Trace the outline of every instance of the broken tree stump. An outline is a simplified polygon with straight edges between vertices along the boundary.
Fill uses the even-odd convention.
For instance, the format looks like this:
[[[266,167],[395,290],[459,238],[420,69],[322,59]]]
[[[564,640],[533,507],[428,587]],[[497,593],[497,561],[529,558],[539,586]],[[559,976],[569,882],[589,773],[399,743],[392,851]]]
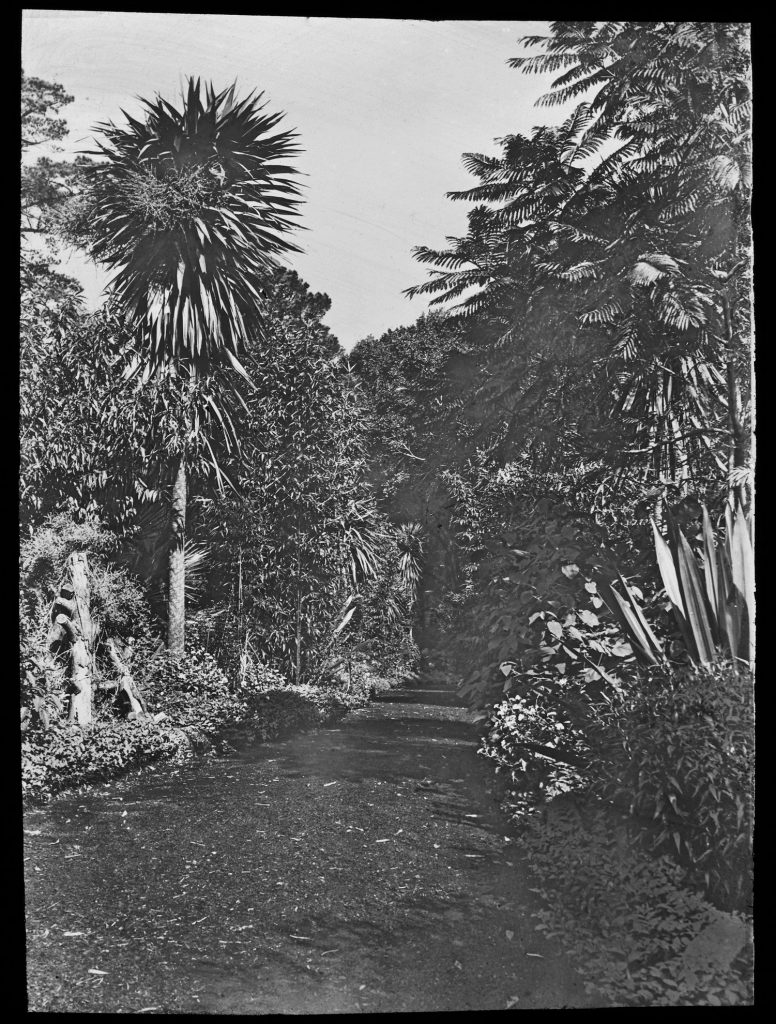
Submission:
[[[130,710],[129,714],[133,714],[138,718],[144,717],[148,714],[145,702],[135,682],[131,673],[120,657],[113,638],[108,638],[106,645],[109,655],[114,666],[119,671],[119,680],[117,692],[117,697],[123,692],[127,698]]]
[[[90,591],[88,579],[88,563],[86,553],[78,552],[70,555],[65,565],[65,576],[51,609],[51,625],[47,646],[61,657],[69,648],[70,660],[68,721],[84,727],[92,722],[93,676],[93,651],[94,627],[90,610]]]

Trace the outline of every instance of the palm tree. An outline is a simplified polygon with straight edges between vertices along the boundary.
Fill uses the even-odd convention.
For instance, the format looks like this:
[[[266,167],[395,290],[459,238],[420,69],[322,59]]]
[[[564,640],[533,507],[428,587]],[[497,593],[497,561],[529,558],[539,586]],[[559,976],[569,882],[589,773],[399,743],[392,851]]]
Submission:
[[[144,373],[173,373],[187,380],[194,396],[198,379],[226,362],[247,378],[238,358],[249,338],[263,332],[261,277],[277,265],[277,256],[300,249],[288,239],[301,197],[287,159],[299,152],[293,131],[273,131],[284,115],[264,113],[265,103],[254,93],[237,102],[234,85],[219,93],[189,77],[179,109],[157,95],[153,101],[143,100],[145,111],[141,120],[124,113],[126,125],[101,124],[97,155],[103,158],[92,174],[91,255],[113,271],[110,290],[136,340]],[[172,484],[172,542],[169,561],[168,648],[176,660],[184,654],[185,596],[184,554],[187,482],[187,449],[194,434],[203,429],[200,409],[194,409],[168,469]],[[209,397],[210,412],[226,430],[233,430]]]

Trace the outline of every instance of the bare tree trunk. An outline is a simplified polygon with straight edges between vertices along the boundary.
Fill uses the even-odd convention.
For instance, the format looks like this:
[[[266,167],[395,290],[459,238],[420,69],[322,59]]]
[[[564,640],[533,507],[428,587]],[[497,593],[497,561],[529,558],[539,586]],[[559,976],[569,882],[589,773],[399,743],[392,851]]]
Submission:
[[[172,493],[171,522],[173,535],[169,558],[168,615],[168,652],[175,661],[181,660],[185,652],[185,535],[187,488],[185,458],[182,454],[178,464]]]
[[[130,709],[130,715],[133,714],[137,717],[144,717],[146,713],[145,701],[140,693],[128,668],[120,658],[113,639],[107,640],[107,646],[111,661],[120,674],[120,678],[117,696],[122,692],[126,695]]]
[[[52,623],[48,638],[49,648],[60,648],[69,643],[71,660],[69,722],[82,726],[90,725],[92,718],[93,672],[92,660],[94,633],[94,628],[90,612],[90,592],[88,580],[88,565],[86,553],[81,552],[71,554],[66,563],[66,577],[53,604],[51,613]]]

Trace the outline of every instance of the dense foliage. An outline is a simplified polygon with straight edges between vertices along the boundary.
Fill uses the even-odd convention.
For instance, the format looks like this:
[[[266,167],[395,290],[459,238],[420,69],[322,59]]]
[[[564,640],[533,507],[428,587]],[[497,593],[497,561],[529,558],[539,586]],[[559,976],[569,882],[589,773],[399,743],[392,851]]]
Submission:
[[[558,937],[584,974],[586,988],[618,1005],[652,1006],[741,1005],[751,1001],[752,957],[748,924],[740,915],[721,912],[683,885],[682,871],[666,857],[652,858],[629,847],[625,823],[600,810],[583,816],[573,806],[554,809],[546,820],[528,823],[521,841],[545,905],[536,915],[538,929],[550,937]]]
[[[469,216],[469,234],[441,252],[418,248],[418,258],[436,268],[430,280],[410,291],[446,302],[466,294],[460,311],[492,322],[506,354],[502,398],[521,377],[516,413],[529,394],[533,371],[546,353],[562,349],[578,366],[592,362],[595,373],[591,395],[585,373],[571,375],[561,406],[562,432],[570,428],[580,457],[658,486],[670,481],[682,491],[713,492],[722,472],[737,470],[736,486],[744,479],[749,358],[748,204],[750,191],[748,54],[746,25],[710,23],[555,22],[549,37],[523,40],[526,46],[544,46],[545,53],[511,62],[524,71],[563,71],[543,101],[550,106],[585,96],[560,128],[537,127],[532,137],[506,136],[500,158],[469,154],[465,162],[480,184],[451,197],[478,203]],[[581,413],[593,396],[592,420]]]
[[[525,39],[512,68],[557,75],[540,107],[565,110],[553,123],[497,140],[497,152],[463,157],[477,183],[449,197],[471,205],[466,235],[415,253],[431,274],[409,294],[432,297],[432,310],[412,325],[362,340],[347,359],[323,320],[331,304],[273,258],[295,248],[286,236],[300,196],[285,160],[297,147],[252,96],[242,102],[189,80],[181,111],[158,99],[122,129],[109,124],[99,167],[25,163],[23,231],[74,238],[119,271],[113,301],[87,316],[77,287],[28,245],[23,255],[21,343],[22,685],[26,788],[35,795],[172,752],[233,722],[259,721],[272,703],[281,719],[314,724],[324,712],[358,703],[410,665],[454,680],[482,723],[482,752],[509,781],[508,805],[523,823],[523,846],[547,901],[539,922],[585,963],[591,985],[616,1002],[732,1004],[750,998],[745,919],[751,902],[753,581],[751,503],[750,88],[747,26],[736,23],[551,22],[547,37]],[[68,553],[87,549],[94,567],[93,600],[103,639],[115,635],[157,718],[126,723],[109,687],[98,690],[96,726],[86,734],[62,723],[67,683],[45,649],[48,610]],[[175,487],[188,484],[185,557],[191,658],[184,663],[163,653],[167,554],[176,546]],[[26,78],[25,146],[62,138],[65,93],[56,85]],[[115,668],[98,638],[94,654],[99,678],[110,683]],[[571,793],[580,801],[568,820],[559,809]]]
[[[241,443],[240,458],[221,462],[233,485],[202,502],[202,520],[218,571],[208,583],[213,601],[234,600],[244,628],[243,640],[262,650],[298,682],[315,669],[342,616],[377,570],[380,525],[365,478],[359,400],[342,363],[331,359],[333,345],[328,330],[319,322],[329,305],[322,296],[311,295],[295,274],[281,271],[266,285],[267,330],[265,339],[251,348],[243,360],[253,383],[239,427]]]
[[[298,194],[280,160],[295,151],[291,133],[270,134],[279,117],[264,115],[255,97],[238,103],[230,90],[218,95],[191,82],[178,115],[158,100],[144,121],[107,129],[108,141],[97,166],[81,163],[63,188],[58,179],[41,188],[52,162],[37,161],[34,177],[25,177],[27,235],[35,228],[52,249],[61,238],[111,258],[126,286],[94,313],[84,311],[78,285],[56,271],[46,246],[25,249],[22,262],[20,511],[23,535],[20,590],[22,707],[26,781],[29,793],[47,792],[180,749],[182,729],[190,739],[242,720],[302,722],[361,701],[413,658],[408,612],[415,591],[407,583],[401,537],[377,511],[367,479],[359,392],[323,319],[331,301],[273,262],[277,252],[294,246],[284,237]],[[130,298],[140,296],[138,253],[156,252],[146,299],[204,206],[244,225],[241,256],[208,212],[203,230],[213,237],[191,244],[207,263],[190,269],[215,287],[223,338],[212,334],[213,321],[183,324],[181,336],[154,334]],[[92,655],[95,686],[93,740],[64,723],[70,697],[69,667],[48,650],[51,607],[69,555],[82,550],[89,556],[91,610],[97,626]],[[173,488],[183,458],[190,497],[184,555],[192,647],[185,663],[167,658],[162,637],[167,617],[167,558],[174,541]],[[25,79],[25,145],[56,141],[66,132],[58,111],[69,99],[57,84]],[[120,671],[130,671],[148,710],[129,727],[119,691]],[[243,358],[242,377],[214,358],[217,342]],[[279,693],[290,679],[319,683],[320,691],[296,685],[284,705]],[[202,314],[189,276],[181,293]],[[148,365],[149,345],[157,364],[153,374],[137,371]],[[241,147],[250,151],[251,166],[238,167]],[[255,232],[273,235],[262,238],[261,252],[251,248]],[[124,218],[119,239],[111,210]],[[256,176],[251,192],[239,176]]]
[[[522,815],[568,790],[628,816],[633,857],[668,857],[673,895],[664,906],[666,928],[684,929],[695,914],[679,886],[694,887],[719,906],[748,912],[751,893],[751,655],[745,636],[751,605],[751,506],[750,94],[747,26],[727,23],[551,22],[548,37],[526,39],[513,68],[556,75],[540,107],[565,109],[555,122],[497,140],[496,155],[466,154],[463,161],[477,183],[449,197],[471,205],[467,233],[438,250],[415,249],[431,274],[409,294],[430,296],[437,313],[356,347],[352,359],[369,399],[374,475],[388,516],[422,521],[426,546],[419,618],[426,665],[454,676],[484,724],[482,751],[510,781],[509,807]],[[528,846],[541,853],[542,877],[558,876],[551,898],[570,910],[557,928],[579,935],[585,910],[573,911],[570,888],[585,895],[594,884],[579,864],[556,852],[540,822]],[[610,985],[629,1001],[698,999],[699,990],[661,967]],[[736,1002],[747,987],[735,971],[710,990],[709,1002]],[[589,835],[574,849],[592,865],[603,855]],[[588,963],[600,936],[594,927],[578,950]],[[619,922],[637,936],[635,908]],[[725,662],[731,650],[744,661]]]

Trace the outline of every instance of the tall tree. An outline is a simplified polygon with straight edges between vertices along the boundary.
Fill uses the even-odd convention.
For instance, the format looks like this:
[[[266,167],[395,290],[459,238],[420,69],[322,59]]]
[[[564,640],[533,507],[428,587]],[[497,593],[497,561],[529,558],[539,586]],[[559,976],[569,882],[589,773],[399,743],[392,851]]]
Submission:
[[[234,86],[216,94],[211,84],[202,89],[199,79],[189,78],[179,109],[157,95],[154,101],[144,100],[144,118],[137,119],[125,114],[126,125],[104,124],[92,181],[91,254],[114,271],[110,289],[137,340],[145,372],[178,373],[195,389],[197,379],[225,361],[247,377],[238,359],[251,335],[263,330],[263,301],[258,282],[261,274],[274,266],[278,255],[299,249],[288,237],[300,198],[287,159],[299,152],[293,131],[274,131],[284,114],[266,114],[259,94],[236,101]],[[173,496],[172,509],[173,538],[169,566],[168,647],[173,658],[183,656],[185,637],[184,559],[187,453],[191,431],[181,426],[179,448],[168,467]],[[196,431],[199,423],[196,412],[189,425]]]
[[[728,430],[732,480],[742,476],[746,459],[745,409],[748,380],[749,98],[746,26],[686,23],[554,22],[549,36],[522,40],[529,46],[544,46],[544,54],[509,61],[523,71],[562,72],[541,104],[551,106],[578,98],[582,101],[559,129],[538,128],[529,140],[516,135],[503,140],[499,158],[470,154],[465,160],[481,184],[451,197],[479,203],[470,214],[469,234],[440,252],[419,248],[418,257],[435,268],[431,279],[412,291],[438,294],[435,301],[464,300],[454,312],[487,317],[500,325],[506,349],[504,392],[531,382],[524,356],[547,346],[569,354],[582,345],[574,360],[595,367],[599,385],[598,423],[587,421],[588,443],[579,454],[655,484],[670,479],[679,490],[716,488],[726,471],[720,437]]]
[[[28,76],[22,70],[21,95],[21,139],[22,149],[21,188],[21,229],[23,238],[46,231],[45,215],[62,197],[62,182],[56,174],[67,166],[62,162],[52,160],[50,155],[40,156],[40,147],[51,148],[67,133],[66,120],[60,116],[61,109],[74,100],[60,84]]]
[[[265,338],[250,345],[243,362],[256,387],[246,398],[247,409],[239,422],[243,458],[224,462],[236,487],[201,503],[203,521],[219,569],[208,582],[210,599],[236,607],[241,643],[248,643],[249,634],[264,656],[274,659],[286,674],[300,682],[319,671],[341,609],[362,603],[375,569],[375,550],[385,525],[377,514],[364,469],[365,459],[361,400],[345,362],[333,357],[339,345],[321,321],[329,306],[328,296],[312,293],[294,272],[280,268],[262,282],[266,297]]]

